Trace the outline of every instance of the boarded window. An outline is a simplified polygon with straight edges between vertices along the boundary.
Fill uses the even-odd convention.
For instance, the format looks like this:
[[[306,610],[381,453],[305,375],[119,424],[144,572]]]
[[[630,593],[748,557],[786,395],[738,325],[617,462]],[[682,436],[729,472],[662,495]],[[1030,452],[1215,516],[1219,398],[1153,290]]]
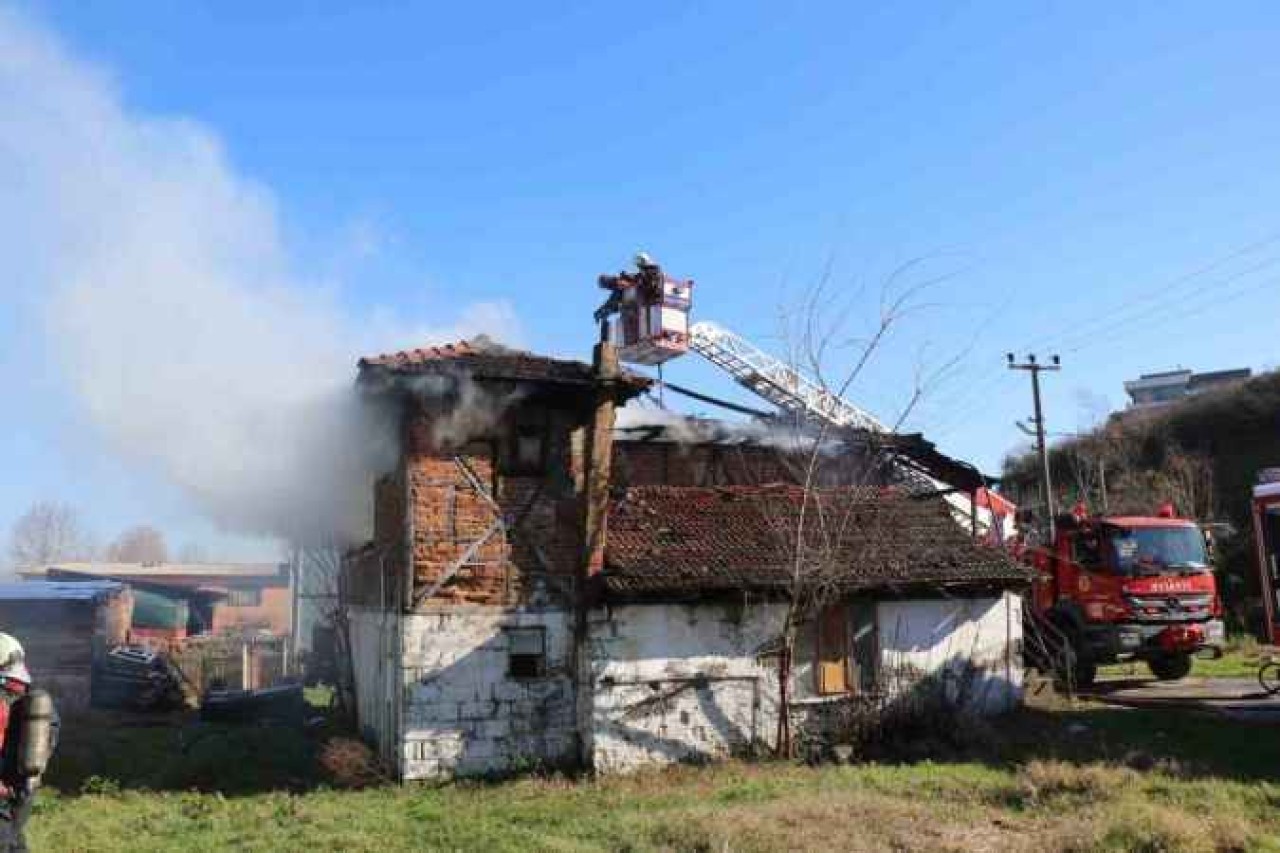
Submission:
[[[817,692],[822,695],[842,694],[854,691],[869,692],[875,690],[877,675],[878,644],[874,602],[856,601],[826,606],[822,609],[817,620],[817,648],[815,672]]]
[[[233,588],[228,590],[227,605],[234,607],[254,607],[261,606],[262,594],[260,589],[252,588]]]
[[[546,670],[545,637],[545,629],[541,627],[507,629],[509,664],[508,673],[511,678],[535,678],[543,676]]]
[[[848,672],[848,644],[846,611],[842,603],[825,607],[819,612],[817,630],[817,693],[822,694],[836,694],[848,692],[849,687]]]

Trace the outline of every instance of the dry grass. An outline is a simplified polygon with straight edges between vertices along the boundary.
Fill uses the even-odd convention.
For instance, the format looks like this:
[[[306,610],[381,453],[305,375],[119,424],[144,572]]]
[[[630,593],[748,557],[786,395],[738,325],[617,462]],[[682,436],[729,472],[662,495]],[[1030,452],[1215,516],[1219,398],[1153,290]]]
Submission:
[[[506,782],[334,790],[334,778],[294,787],[295,764],[280,763],[256,791],[245,786],[256,751],[280,748],[279,733],[244,732],[244,745],[227,732],[187,755],[192,768],[157,769],[166,754],[162,737],[153,753],[139,752],[146,731],[118,741],[127,754],[84,755],[61,796],[49,791],[40,801],[32,825],[33,850],[72,853],[135,853],[149,851],[408,851],[412,850],[691,851],[758,853],[783,850],[896,851],[1186,851],[1280,850],[1280,747],[1275,731],[1175,713],[1124,712],[1100,707],[1027,712],[993,726],[1000,743],[942,761],[809,767],[792,764],[733,764],[702,768],[677,768],[600,781],[548,777]],[[319,750],[318,763],[354,770],[357,784],[370,781],[367,751],[331,740]],[[213,793],[208,782],[235,778],[237,785]],[[137,773],[133,778],[108,774],[112,767]],[[213,764],[216,755],[227,755],[226,766]]]

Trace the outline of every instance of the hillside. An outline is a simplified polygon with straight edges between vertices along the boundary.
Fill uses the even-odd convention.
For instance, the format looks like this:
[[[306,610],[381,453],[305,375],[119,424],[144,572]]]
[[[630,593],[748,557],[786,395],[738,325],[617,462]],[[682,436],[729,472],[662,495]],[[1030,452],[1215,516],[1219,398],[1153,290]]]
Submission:
[[[1107,506],[1111,512],[1151,513],[1161,501],[1172,500],[1180,512],[1204,521],[1223,521],[1235,527],[1235,535],[1221,541],[1217,560],[1224,580],[1223,588],[1239,628],[1249,624],[1251,605],[1257,594],[1249,504],[1252,486],[1261,467],[1280,466],[1280,371],[1261,374],[1240,386],[1204,394],[1155,411],[1125,411],[1112,416],[1105,424],[1084,436],[1055,444],[1051,450],[1051,469],[1060,508],[1068,508],[1082,498],[1095,510],[1103,506],[1101,484],[1105,478]],[[1022,506],[1034,508],[1038,501],[1037,464],[1034,452],[1006,458],[1003,471],[1005,491]]]

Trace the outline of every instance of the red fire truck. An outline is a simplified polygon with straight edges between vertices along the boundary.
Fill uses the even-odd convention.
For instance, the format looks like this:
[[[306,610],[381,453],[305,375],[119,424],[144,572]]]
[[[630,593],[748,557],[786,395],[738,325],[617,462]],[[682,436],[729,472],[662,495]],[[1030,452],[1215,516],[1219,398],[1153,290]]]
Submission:
[[[1224,638],[1221,604],[1203,534],[1196,522],[1177,517],[1167,504],[1157,516],[1088,516],[1082,510],[1059,519],[1055,541],[1049,547],[1026,549],[1027,559],[1038,571],[1031,602],[1037,614],[1061,633],[1073,652],[1075,683],[1086,686],[1095,679],[1097,665],[1127,660],[1143,660],[1160,680],[1180,679],[1190,672],[1193,655],[1220,656]]]
[[[1265,618],[1265,632],[1268,643],[1274,644],[1280,643],[1280,567],[1280,467],[1261,471],[1258,485],[1253,488],[1253,521],[1260,586]]]

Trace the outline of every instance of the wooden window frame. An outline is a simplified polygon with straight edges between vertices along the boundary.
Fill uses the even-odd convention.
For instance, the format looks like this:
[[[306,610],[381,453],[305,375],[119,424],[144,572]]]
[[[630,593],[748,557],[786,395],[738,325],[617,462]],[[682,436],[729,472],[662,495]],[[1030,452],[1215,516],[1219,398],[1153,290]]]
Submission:
[[[843,601],[823,606],[817,613],[815,621],[815,655],[814,659],[815,691],[820,696],[844,695],[850,693],[849,638],[848,614],[846,604]],[[828,675],[839,673],[839,684],[830,683]],[[828,654],[830,646],[835,646],[836,655]],[[838,631],[830,631],[834,625]]]
[[[859,694],[874,691],[879,669],[878,607],[874,601],[841,601],[824,606],[817,614],[814,625],[814,685],[817,696],[835,696]],[[864,624],[871,632],[868,654],[869,661],[859,661],[856,633]],[[824,667],[835,660],[839,662],[840,684],[829,684],[827,675],[833,671]],[[854,624],[854,615],[858,608],[868,608],[870,621]],[[833,643],[838,647],[839,656],[827,655],[827,646]],[[828,630],[833,625],[838,625],[838,640]]]

